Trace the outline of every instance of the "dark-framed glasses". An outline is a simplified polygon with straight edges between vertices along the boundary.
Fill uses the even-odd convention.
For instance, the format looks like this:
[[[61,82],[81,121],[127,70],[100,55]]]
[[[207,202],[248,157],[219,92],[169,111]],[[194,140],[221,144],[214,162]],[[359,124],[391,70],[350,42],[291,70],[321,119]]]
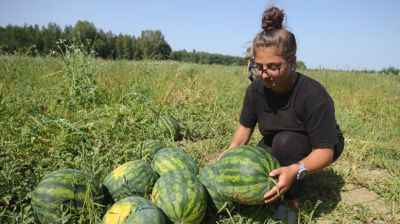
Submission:
[[[279,67],[277,66],[266,65],[259,63],[253,63],[250,67],[249,65],[249,70],[252,74],[254,76],[260,76],[264,73],[266,73],[268,77],[273,76],[279,76],[280,74],[280,70],[287,64],[287,60],[285,60],[283,64],[282,63]]]

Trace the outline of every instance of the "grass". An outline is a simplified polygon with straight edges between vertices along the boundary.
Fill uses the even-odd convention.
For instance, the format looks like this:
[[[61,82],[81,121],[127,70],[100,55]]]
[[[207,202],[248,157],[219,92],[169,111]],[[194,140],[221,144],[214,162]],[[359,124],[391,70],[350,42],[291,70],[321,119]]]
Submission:
[[[182,126],[183,139],[177,142],[163,141],[167,145],[180,147],[189,153],[200,166],[216,159],[218,154],[227,147],[237,124],[244,94],[248,84],[243,67],[214,65],[201,65],[162,61],[110,61],[98,60],[72,47],[62,58],[33,58],[21,56],[0,56],[0,223],[30,223],[34,222],[30,202],[30,193],[46,174],[60,168],[76,168],[87,172],[101,180],[118,165],[136,158],[134,149],[139,142],[156,137],[153,124],[160,114],[173,114]],[[345,151],[337,163],[321,172],[310,176],[301,214],[303,222],[310,223],[324,219],[327,223],[380,222],[387,223],[399,221],[400,170],[400,76],[395,76],[325,71],[301,71],[320,81],[334,98],[337,119],[346,137]],[[379,214],[367,205],[342,201],[340,195],[349,190],[348,186],[362,187],[376,193],[391,209],[389,214]],[[219,223],[248,223],[258,220],[241,213],[232,213],[213,220]],[[99,223],[104,208],[90,205],[79,223]],[[259,140],[260,134],[256,131],[249,143],[254,144]]]

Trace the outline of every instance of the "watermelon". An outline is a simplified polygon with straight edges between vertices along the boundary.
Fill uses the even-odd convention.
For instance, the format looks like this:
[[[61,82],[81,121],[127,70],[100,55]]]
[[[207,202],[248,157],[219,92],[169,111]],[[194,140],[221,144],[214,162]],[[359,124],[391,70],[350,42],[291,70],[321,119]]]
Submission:
[[[94,202],[98,203],[102,201],[104,196],[100,184],[90,175],[77,169],[62,169],[60,170],[54,171],[44,177],[32,193],[31,203],[34,215],[38,223],[58,223],[65,222],[66,212],[71,214],[69,221],[78,219],[83,210],[84,206],[92,205]]]
[[[233,207],[233,202],[229,199],[220,193],[217,187],[216,181],[217,181],[216,165],[212,163],[206,165],[201,169],[200,170],[199,175],[199,179],[205,187],[211,198],[211,200],[208,204],[215,210],[219,211],[220,210],[225,206],[229,208]],[[215,206],[215,207],[211,206],[211,202]]]
[[[259,205],[264,204],[264,194],[272,188],[275,184],[276,180],[269,176],[270,171],[279,167],[279,161],[264,149],[254,146],[238,146],[240,147],[233,148],[224,153],[217,163],[217,173],[218,177],[217,180],[218,190],[224,195],[233,201],[238,203],[250,205]]]
[[[153,189],[151,197],[152,201],[166,214],[173,223],[189,223],[194,224],[201,223],[206,212],[207,204],[206,192],[204,187],[194,174],[188,171],[178,169],[169,171],[158,179]]]
[[[180,127],[177,121],[173,116],[169,115],[163,115],[158,118],[157,125],[158,130],[162,133],[161,134],[168,138],[175,140],[175,141],[179,139],[180,137]]]
[[[194,161],[188,154],[181,150],[177,148],[164,148],[160,150],[154,155],[151,165],[152,167],[160,176],[171,170],[180,169],[188,170],[194,174],[198,174],[198,168],[195,162]]]
[[[120,224],[125,223],[146,224],[151,223],[158,224],[162,224],[166,223],[164,215],[158,207],[148,200],[138,196],[130,196],[116,202],[107,212],[103,218],[102,224]]]
[[[104,179],[103,183],[106,187],[114,200],[114,201],[129,196],[138,195],[142,196],[150,192],[151,189],[158,177],[156,172],[152,169],[150,165],[140,160],[135,160],[123,164],[119,166],[115,169]]]
[[[146,162],[151,162],[152,159],[155,153],[162,148],[164,148],[164,146],[162,142],[158,140],[149,139],[138,144],[137,148],[136,146],[136,151],[142,160]]]

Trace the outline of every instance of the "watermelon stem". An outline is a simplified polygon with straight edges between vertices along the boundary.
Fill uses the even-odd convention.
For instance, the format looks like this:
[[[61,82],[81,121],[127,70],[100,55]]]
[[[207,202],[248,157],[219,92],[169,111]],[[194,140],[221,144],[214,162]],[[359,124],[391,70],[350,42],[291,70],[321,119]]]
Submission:
[[[280,193],[280,189],[278,185],[278,184],[274,178],[270,177],[269,178],[275,185],[277,189],[278,195],[282,195]]]

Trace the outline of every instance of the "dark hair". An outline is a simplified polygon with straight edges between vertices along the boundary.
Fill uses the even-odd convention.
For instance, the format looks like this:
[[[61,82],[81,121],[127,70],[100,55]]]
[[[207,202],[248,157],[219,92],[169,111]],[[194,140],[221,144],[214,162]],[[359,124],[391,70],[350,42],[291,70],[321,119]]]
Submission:
[[[263,14],[262,22],[261,24],[263,31],[257,34],[253,42],[253,48],[254,56],[256,53],[256,47],[270,47],[274,46],[282,49],[282,56],[286,58],[296,55],[297,46],[296,41],[294,34],[284,28],[282,25],[285,16],[284,11],[276,7],[272,7],[266,9]]]

